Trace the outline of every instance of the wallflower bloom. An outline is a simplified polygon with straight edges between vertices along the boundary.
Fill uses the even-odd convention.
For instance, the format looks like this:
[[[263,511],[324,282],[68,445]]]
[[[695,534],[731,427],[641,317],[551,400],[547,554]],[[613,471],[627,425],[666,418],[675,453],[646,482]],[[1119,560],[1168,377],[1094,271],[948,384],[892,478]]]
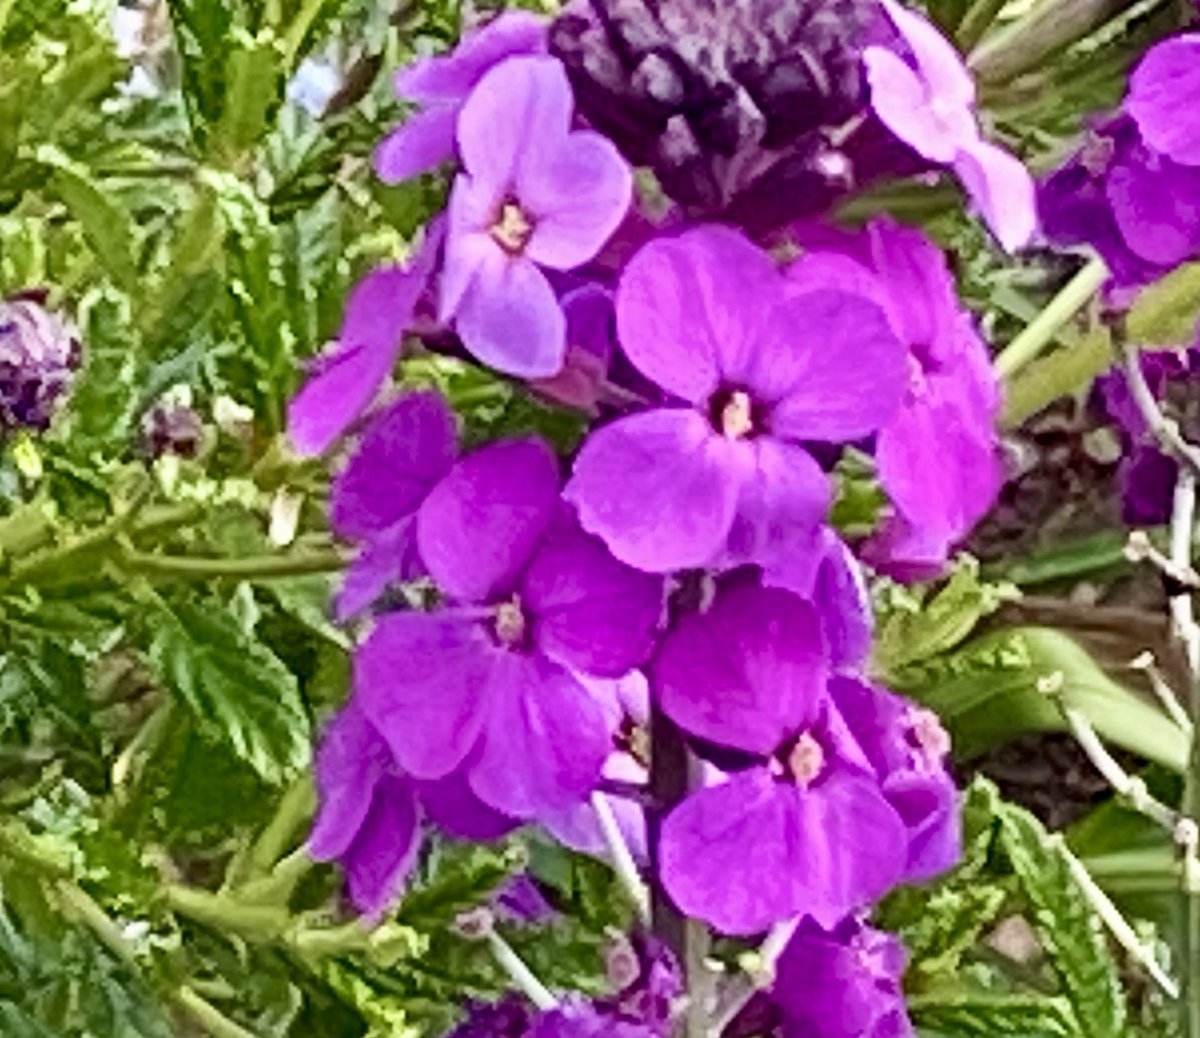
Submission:
[[[810,920],[804,920],[779,960],[771,997],[782,1015],[782,1038],[910,1038],[914,1033],[907,1015],[901,983],[906,961],[905,949],[895,937],[848,919],[826,932]]]
[[[362,550],[346,574],[335,606],[339,619],[347,619],[370,605],[394,581],[413,580],[423,572],[416,546],[416,512],[432,488],[450,470],[457,452],[457,433],[454,415],[443,398],[435,392],[414,392],[401,397],[371,422],[343,471],[332,484],[330,518],[333,529],[341,537],[361,544]]]
[[[543,53],[546,48],[547,22],[542,18],[527,11],[506,11],[477,31],[464,36],[451,54],[420,59],[396,75],[395,88],[399,97],[420,104],[422,110],[411,115],[379,144],[375,156],[375,167],[380,178],[389,183],[396,183],[429,171],[451,160],[455,154],[455,131],[458,115],[474,87],[492,67],[511,56]]]
[[[528,378],[552,376],[562,368],[565,354],[565,320],[558,300],[542,268],[564,271],[593,259],[624,218],[632,197],[633,174],[612,143],[591,130],[572,130],[573,98],[563,67],[551,57],[516,57],[503,62],[484,76],[462,109],[457,125],[457,138],[464,171],[456,178],[449,203],[449,225],[440,299],[440,318],[453,321],[464,346],[477,358],[505,373]]]
[[[381,267],[367,274],[355,287],[348,300],[335,348],[311,361],[310,378],[288,405],[288,430],[294,448],[304,456],[324,453],[370,406],[395,365],[405,331],[412,325],[419,301],[429,285],[442,241],[443,222],[439,217],[425,229],[423,242],[407,265]]]
[[[903,403],[878,432],[875,452],[880,480],[895,510],[864,551],[864,557],[884,571],[901,579],[926,578],[940,571],[954,546],[963,539],[993,504],[1003,482],[996,423],[1001,399],[989,352],[957,300],[954,283],[941,250],[918,231],[876,220],[858,237],[834,239],[835,253],[827,249],[808,252],[788,272],[798,289],[853,284],[877,300],[888,315],[891,326],[908,350],[908,373]]]
[[[579,454],[566,495],[578,505],[582,526],[602,537],[618,558],[642,569],[659,572],[732,560],[764,562],[797,533],[812,534],[824,519],[831,498],[828,478],[799,442],[804,440],[847,441],[869,434],[889,419],[901,400],[905,376],[905,354],[879,306],[864,296],[824,288],[788,296],[783,279],[768,256],[735,231],[711,225],[649,244],[637,253],[622,278],[617,293],[618,338],[628,358],[641,373],[680,402],[619,419],[591,434]]]
[[[817,614],[810,604],[783,590],[742,587],[722,591],[708,613],[686,615],[665,639],[652,666],[652,683],[664,709],[687,733],[752,756],[752,765],[689,797],[664,820],[660,848],[661,876],[667,892],[683,911],[730,933],[752,934],[796,915],[809,914],[826,927],[881,896],[905,875],[908,841],[904,820],[887,798],[878,775],[851,730],[870,724],[866,717],[843,718],[829,691],[829,665]],[[869,698],[845,704],[869,716],[878,708]]]
[[[649,655],[661,607],[662,582],[617,563],[598,540],[583,533],[560,502],[557,461],[541,440],[499,441],[462,458],[426,497],[416,516],[417,541],[421,560],[451,604],[434,613],[391,613],[382,617],[353,660],[356,695],[405,772],[421,779],[438,779],[462,770],[473,793],[496,810],[525,820],[561,810],[585,798],[595,784],[611,743],[602,709],[572,672],[617,678]]]
[[[1126,108],[1137,124],[1143,140],[1153,150],[1177,163],[1189,166],[1200,166],[1200,34],[1185,34],[1165,41],[1150,49],[1132,74]]]
[[[395,767],[387,747],[358,706],[351,701],[328,725],[316,754],[316,779],[321,803],[308,843],[311,855],[319,861],[341,861],[350,898],[360,912],[378,918],[398,894],[415,864],[421,841],[421,812],[415,784]]]
[[[870,84],[872,108],[888,129],[927,160],[952,166],[1002,246],[1010,251],[1028,244],[1038,227],[1034,183],[1022,163],[1009,152],[982,139],[974,111],[975,85],[956,50],[928,20],[892,0],[880,0],[902,41],[902,53],[884,46],[867,47],[863,56]]]

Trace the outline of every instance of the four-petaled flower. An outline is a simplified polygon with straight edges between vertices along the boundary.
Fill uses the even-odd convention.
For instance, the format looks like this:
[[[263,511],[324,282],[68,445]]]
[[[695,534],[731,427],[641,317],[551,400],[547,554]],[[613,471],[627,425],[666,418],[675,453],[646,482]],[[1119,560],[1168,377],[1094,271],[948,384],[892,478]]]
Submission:
[[[528,378],[553,376],[562,368],[566,349],[565,317],[544,269],[565,272],[593,260],[624,218],[632,199],[632,171],[611,142],[591,130],[572,130],[573,96],[560,62],[544,57],[516,57],[503,62],[484,76],[458,115],[457,136],[463,171],[455,180],[449,204],[449,225],[440,293],[441,319],[453,322],[464,345],[474,356],[502,372]]]

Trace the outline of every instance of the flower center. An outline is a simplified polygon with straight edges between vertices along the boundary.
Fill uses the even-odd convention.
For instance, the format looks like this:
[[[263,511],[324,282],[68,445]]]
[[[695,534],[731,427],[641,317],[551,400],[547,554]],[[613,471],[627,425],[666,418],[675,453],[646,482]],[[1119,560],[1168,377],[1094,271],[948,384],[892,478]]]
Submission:
[[[798,738],[787,759],[788,768],[796,782],[802,788],[808,788],[819,776],[825,767],[825,751],[816,738],[809,732],[804,732]]]
[[[491,237],[506,251],[512,254],[519,254],[524,250],[533,231],[533,224],[519,205],[514,202],[507,202],[502,205],[496,221],[490,229]]]
[[[906,720],[908,727],[907,734],[909,742],[917,752],[921,763],[932,768],[939,767],[952,748],[950,739],[936,714],[926,709],[909,709]]]
[[[510,646],[519,646],[525,641],[526,633],[526,620],[523,608],[518,597],[514,596],[512,600],[503,603],[496,607],[494,629],[496,637],[502,644]]]

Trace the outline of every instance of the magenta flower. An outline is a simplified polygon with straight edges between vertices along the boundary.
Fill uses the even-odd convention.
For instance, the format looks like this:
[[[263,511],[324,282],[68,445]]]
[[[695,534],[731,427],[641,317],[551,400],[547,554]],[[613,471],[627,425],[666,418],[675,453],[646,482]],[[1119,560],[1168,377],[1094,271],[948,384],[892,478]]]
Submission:
[[[1126,108],[1136,122],[1144,142],[1154,151],[1181,165],[1200,166],[1200,34],[1185,34],[1165,41],[1150,49],[1132,74]]]
[[[652,684],[663,708],[688,734],[751,756],[754,763],[718,784],[692,794],[667,817],[661,831],[660,866],[664,887],[681,910],[729,933],[750,934],[806,912],[826,927],[883,895],[904,875],[908,843],[905,822],[887,798],[878,776],[851,731],[868,723],[865,718],[843,718],[829,692],[829,663],[816,610],[801,598],[781,590],[740,587],[722,591],[709,612],[687,615],[665,639],[652,666]],[[869,716],[878,706],[870,700],[848,704]]]
[[[866,548],[864,557],[879,568],[902,579],[925,578],[940,573],[950,553],[992,506],[1003,482],[996,425],[999,408],[999,391],[988,351],[969,316],[958,305],[954,283],[941,250],[918,231],[875,220],[862,235],[833,242],[838,251],[812,251],[788,271],[799,291],[815,287],[854,284],[879,302],[909,354],[903,403],[878,432],[875,452],[880,480],[895,510]]]
[[[403,335],[412,324],[419,301],[429,285],[442,242],[443,222],[439,217],[426,228],[423,243],[407,265],[382,267],[367,274],[356,286],[347,303],[335,349],[313,360],[309,379],[288,405],[288,428],[293,447],[303,455],[323,454],[369,408],[393,369],[402,344]]]
[[[790,296],[770,257],[732,229],[710,225],[644,246],[629,264],[617,290],[617,318],[619,343],[636,369],[679,402],[620,419],[592,433],[579,453],[566,494],[578,507],[583,527],[601,536],[619,559],[653,573],[728,561],[765,561],[796,535],[812,533],[826,516],[830,498],[829,480],[801,444],[804,440],[847,441],[868,435],[889,419],[901,400],[905,375],[904,353],[878,304],[860,295],[827,288]]]
[[[332,486],[330,522],[336,534],[363,547],[346,574],[335,607],[339,619],[345,620],[371,605],[391,582],[412,580],[424,573],[416,547],[416,513],[431,489],[451,468],[457,452],[457,431],[453,413],[441,395],[429,391],[406,394],[377,416],[366,429],[353,455]]]
[[[564,315],[543,269],[570,271],[594,258],[624,218],[632,199],[633,174],[612,143],[593,131],[572,130],[573,98],[562,64],[547,57],[515,57],[502,63],[483,76],[458,117],[457,138],[464,171],[456,178],[450,199],[448,235],[440,298],[441,319],[453,322],[465,347],[480,360],[505,373],[528,378],[549,377],[562,369],[566,347]]]
[[[1009,152],[982,139],[974,112],[975,86],[957,51],[928,20],[892,0],[880,0],[900,38],[899,50],[877,45],[865,48],[864,55],[874,112],[893,134],[927,160],[953,167],[1001,245],[1009,252],[1028,244],[1038,227],[1034,182],[1021,162]]]
[[[354,686],[364,711],[388,743],[399,766],[416,778],[432,781],[462,770],[473,793],[495,810],[524,819],[557,812],[585,798],[596,782],[611,744],[603,710],[572,671],[609,678],[624,674],[650,654],[661,607],[661,582],[616,562],[600,541],[582,532],[560,501],[557,462],[541,440],[500,441],[463,457],[426,497],[415,519],[420,559],[451,604],[433,613],[391,613],[382,617],[354,659]]]
[[[308,843],[310,854],[319,861],[339,860],[345,873],[348,893],[355,907],[369,917],[379,918],[400,892],[414,866],[421,843],[421,811],[415,784],[397,770],[384,742],[355,703],[351,702],[329,723],[317,752],[315,766],[320,805]]]
[[[771,997],[782,1017],[782,1038],[910,1038],[914,1033],[908,1018],[901,984],[907,956],[899,939],[848,918],[827,932],[810,920],[804,920],[780,958]]]
[[[542,18],[527,11],[509,11],[502,13],[481,29],[463,37],[453,52],[447,55],[420,59],[396,75],[395,90],[401,98],[418,103],[422,108],[380,142],[375,155],[375,168],[380,178],[389,183],[396,183],[430,171],[455,157],[455,132],[458,115],[474,87],[493,66],[514,55],[545,53],[548,23]]]

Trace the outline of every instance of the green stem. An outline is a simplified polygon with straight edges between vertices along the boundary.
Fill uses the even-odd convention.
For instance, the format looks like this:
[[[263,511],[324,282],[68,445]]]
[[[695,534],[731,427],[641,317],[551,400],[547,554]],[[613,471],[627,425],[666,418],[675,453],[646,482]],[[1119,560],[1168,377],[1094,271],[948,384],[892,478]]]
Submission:
[[[1043,0],[1024,16],[986,40],[969,55],[968,64],[980,81],[989,84],[1005,83],[1028,71],[1040,67],[1046,57],[1084,37],[1128,7],[1128,0]]]
[[[978,0],[969,9],[955,32],[955,39],[960,50],[967,54],[975,47],[991,27],[1002,9],[1006,6],[1007,0]]]
[[[252,849],[249,863],[253,874],[264,874],[272,870],[288,846],[296,831],[310,820],[316,807],[316,792],[311,776],[303,774],[282,796],[274,816],[260,834]]]
[[[61,879],[56,885],[56,891],[67,912],[83,922],[110,952],[125,965],[134,970],[138,969],[136,952],[117,924],[86,891],[69,881]]]
[[[255,1034],[229,1018],[222,1013],[190,987],[184,986],[175,993],[175,1002],[179,1007],[214,1038],[259,1038]]]
[[[1009,379],[1026,364],[1035,359],[1073,318],[1078,311],[1088,303],[1109,277],[1108,269],[1102,258],[1096,257],[1089,261],[1047,305],[1038,315],[995,359],[996,374],[1003,379]]]
[[[287,69],[292,69],[309,30],[324,6],[326,0],[307,0],[304,6],[290,25],[284,38],[284,51]]]
[[[252,940],[269,941],[283,938],[291,923],[291,917],[286,908],[245,904],[227,897],[196,888],[173,884],[165,888],[165,899],[169,907],[181,915],[221,931],[237,934]]]
[[[149,554],[129,549],[122,552],[117,561],[127,571],[148,575],[196,580],[227,578],[242,580],[268,579],[335,572],[345,568],[346,560],[342,552],[331,550],[300,555],[289,555],[231,558],[180,556]]]

